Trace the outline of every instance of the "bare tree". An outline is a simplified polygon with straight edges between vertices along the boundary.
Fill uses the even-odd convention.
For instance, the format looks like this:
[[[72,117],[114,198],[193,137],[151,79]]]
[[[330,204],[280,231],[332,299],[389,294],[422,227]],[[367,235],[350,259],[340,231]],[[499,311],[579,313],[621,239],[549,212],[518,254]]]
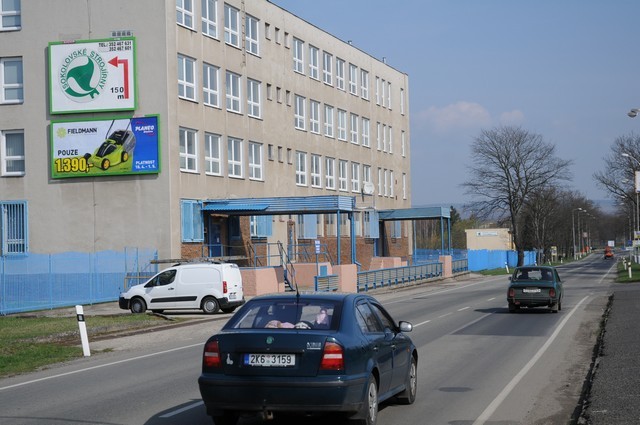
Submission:
[[[559,159],[555,155],[555,146],[544,142],[541,135],[529,132],[519,127],[505,126],[483,131],[475,138],[472,148],[474,164],[469,167],[471,179],[462,184],[466,189],[466,193],[472,196],[471,208],[487,217],[492,216],[509,220],[513,237],[514,245],[518,254],[518,265],[522,265],[524,261],[523,233],[519,226],[522,209],[532,194],[541,192],[546,188],[557,186],[564,180],[570,180],[569,168],[571,161]]]
[[[599,186],[610,194],[612,198],[635,206],[636,200],[634,183],[635,175],[635,171],[640,169],[640,136],[631,133],[631,134],[618,137],[614,142],[608,156],[604,158],[606,171],[595,172],[593,176]]]

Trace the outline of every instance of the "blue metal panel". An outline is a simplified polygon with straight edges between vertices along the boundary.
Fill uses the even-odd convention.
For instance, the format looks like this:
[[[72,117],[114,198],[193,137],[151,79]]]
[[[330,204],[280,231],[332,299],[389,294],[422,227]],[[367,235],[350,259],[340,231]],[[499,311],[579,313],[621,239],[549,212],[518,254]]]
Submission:
[[[427,219],[446,218],[450,218],[451,211],[449,207],[427,207],[423,208],[414,208],[391,210],[387,210],[379,211],[379,216],[381,221],[394,220],[412,220]]]
[[[261,214],[267,214],[274,215],[281,214],[330,213],[338,211],[352,212],[355,208],[355,197],[343,196],[333,196],[294,197],[258,198],[248,198],[217,200],[212,199],[204,201],[203,210],[207,211],[228,212],[238,212],[247,211],[253,213],[250,215]]]

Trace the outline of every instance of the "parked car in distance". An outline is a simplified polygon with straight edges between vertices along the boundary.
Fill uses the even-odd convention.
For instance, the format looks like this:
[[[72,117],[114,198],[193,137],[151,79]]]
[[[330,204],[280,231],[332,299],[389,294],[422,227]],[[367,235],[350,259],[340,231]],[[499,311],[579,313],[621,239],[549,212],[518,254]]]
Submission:
[[[416,399],[418,351],[406,333],[412,331],[412,325],[405,321],[396,322],[375,298],[362,294],[329,292],[321,293],[289,293],[258,296],[251,299],[236,312],[223,328],[206,342],[203,353],[202,372],[198,380],[201,395],[207,411],[217,425],[236,424],[240,415],[254,414],[267,420],[282,413],[312,415],[339,413],[358,423],[372,425],[376,423],[379,403],[394,397],[401,403],[410,404]]]
[[[238,265],[229,263],[220,264],[212,263],[187,263],[176,265],[163,270],[144,283],[130,287],[127,291],[121,293],[119,297],[119,308],[124,309],[130,309],[132,313],[143,313],[148,309],[157,312],[180,309],[200,309],[209,314],[217,313],[220,309],[226,313],[231,313],[245,302],[243,291],[242,277]]]
[[[563,293],[563,285],[556,268],[549,266],[523,266],[515,268],[513,273],[510,277],[510,283],[508,289],[507,299],[509,308],[509,312],[513,313],[520,309],[520,307],[548,307],[552,312],[557,313],[562,307]]]
[[[606,246],[604,250],[604,259],[611,259],[614,257],[614,253],[612,248],[610,246]]]

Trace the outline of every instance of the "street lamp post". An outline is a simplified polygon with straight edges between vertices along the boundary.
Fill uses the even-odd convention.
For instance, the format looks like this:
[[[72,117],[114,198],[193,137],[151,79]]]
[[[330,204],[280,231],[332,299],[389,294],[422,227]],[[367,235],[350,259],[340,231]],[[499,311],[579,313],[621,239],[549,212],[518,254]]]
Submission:
[[[574,212],[577,211],[581,211],[582,209],[580,206],[579,208],[573,209],[572,212],[572,224],[573,244],[573,254],[574,260],[577,260],[576,247],[575,229],[575,225]]]

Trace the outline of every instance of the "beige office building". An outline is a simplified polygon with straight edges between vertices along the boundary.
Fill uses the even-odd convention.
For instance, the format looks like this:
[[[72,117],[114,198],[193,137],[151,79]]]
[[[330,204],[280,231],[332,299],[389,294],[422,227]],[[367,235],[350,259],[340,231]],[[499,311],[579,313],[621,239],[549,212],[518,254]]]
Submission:
[[[180,1],[166,0],[25,0],[4,2],[0,17],[0,204],[2,211],[0,255],[29,252],[44,253],[120,251],[128,247],[155,248],[163,259],[207,254],[207,244],[231,245],[234,234],[228,219],[234,208],[244,213],[234,225],[246,241],[248,236],[269,242],[299,243],[299,239],[324,239],[356,232],[359,251],[376,232],[369,233],[364,212],[407,208],[411,207],[409,101],[408,75],[266,0],[226,0]],[[265,220],[246,212],[266,212],[260,200],[301,199],[313,207],[316,232],[309,232],[304,220],[291,213],[291,205]],[[388,240],[368,255],[409,255],[411,248],[410,221],[388,226]],[[353,200],[353,211],[336,218],[323,204],[324,200]],[[244,200],[242,206],[218,208],[224,200]],[[346,216],[350,222],[342,233],[338,230]],[[303,213],[307,204],[294,206]]]

